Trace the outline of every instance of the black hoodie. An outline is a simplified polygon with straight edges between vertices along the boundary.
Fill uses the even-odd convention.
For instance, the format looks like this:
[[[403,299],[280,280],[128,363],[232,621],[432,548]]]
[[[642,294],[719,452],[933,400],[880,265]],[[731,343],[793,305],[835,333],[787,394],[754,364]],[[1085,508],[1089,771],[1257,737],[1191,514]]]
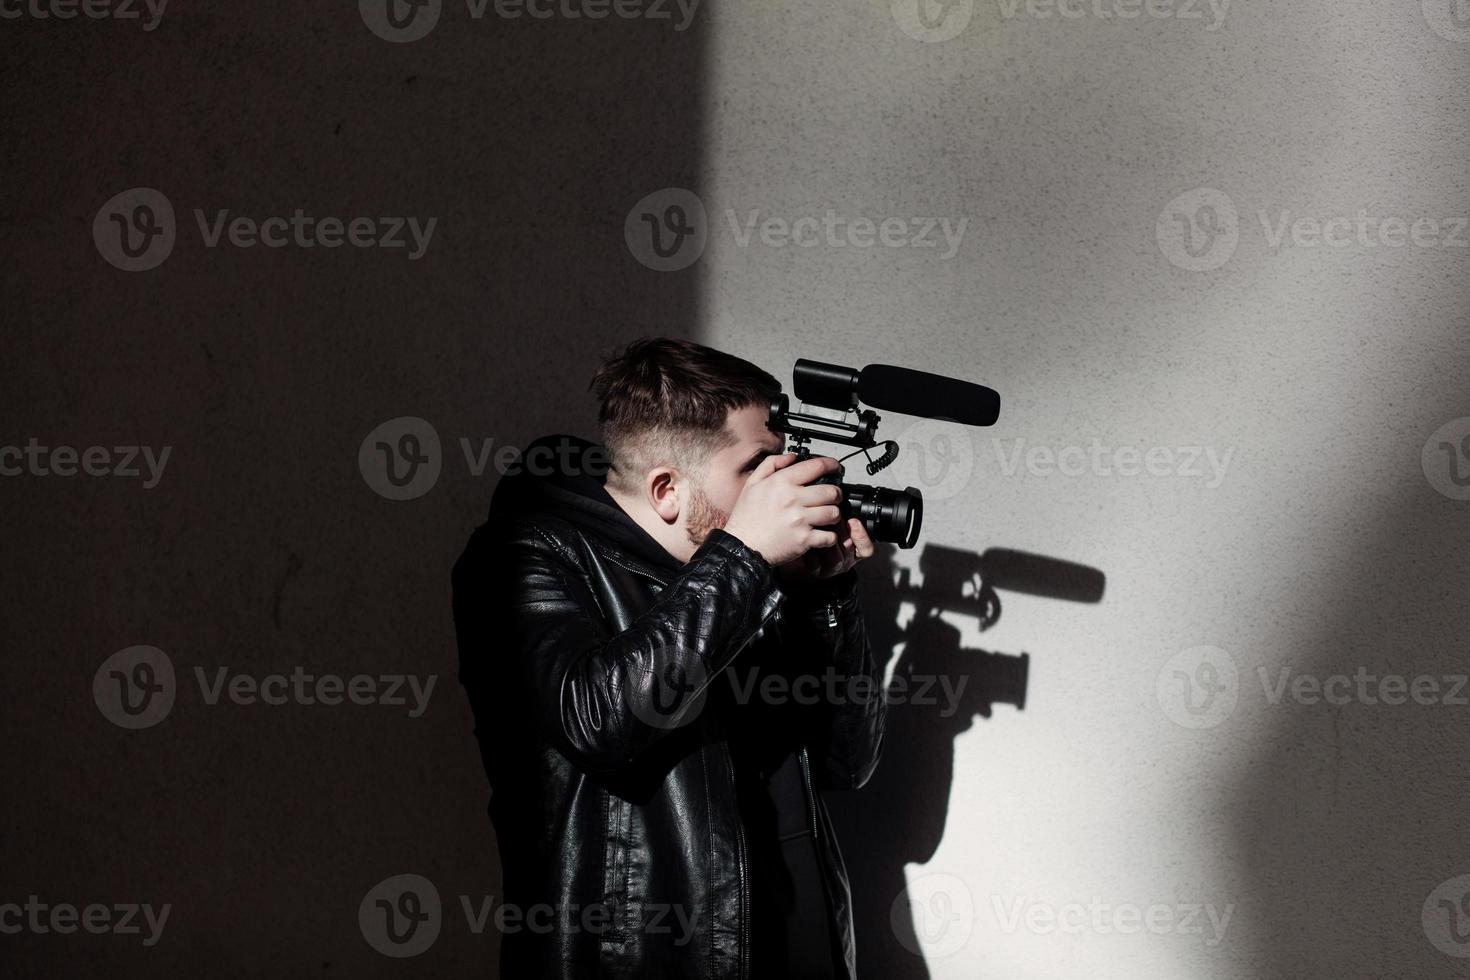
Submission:
[[[630,517],[609,495],[604,485],[608,462],[605,448],[575,435],[558,434],[544,436],[531,443],[501,479],[492,498],[490,518],[550,513],[618,545],[655,568],[676,574],[682,564]]]

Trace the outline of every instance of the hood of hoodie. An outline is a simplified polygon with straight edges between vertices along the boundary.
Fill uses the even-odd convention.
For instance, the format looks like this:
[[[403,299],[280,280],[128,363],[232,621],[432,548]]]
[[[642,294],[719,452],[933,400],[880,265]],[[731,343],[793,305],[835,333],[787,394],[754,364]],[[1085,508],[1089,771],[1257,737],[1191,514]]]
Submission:
[[[555,434],[539,438],[530,443],[502,477],[493,494],[490,510],[491,521],[514,517],[531,518],[538,514],[554,516],[570,523],[590,535],[600,537],[657,568],[677,572],[683,565],[628,515],[607,492],[604,485],[607,462],[606,449],[596,443],[573,435]]]

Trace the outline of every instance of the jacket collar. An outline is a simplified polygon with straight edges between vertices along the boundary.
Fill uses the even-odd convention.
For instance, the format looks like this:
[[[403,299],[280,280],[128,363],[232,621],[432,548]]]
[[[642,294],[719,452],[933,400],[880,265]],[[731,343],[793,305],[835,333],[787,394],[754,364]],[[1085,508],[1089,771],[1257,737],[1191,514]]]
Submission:
[[[490,519],[545,514],[561,518],[579,529],[604,552],[605,556],[632,570],[666,582],[683,568],[682,564],[631,518],[605,490],[607,452],[603,447],[575,435],[557,434],[542,437],[528,444],[497,485],[490,508]]]

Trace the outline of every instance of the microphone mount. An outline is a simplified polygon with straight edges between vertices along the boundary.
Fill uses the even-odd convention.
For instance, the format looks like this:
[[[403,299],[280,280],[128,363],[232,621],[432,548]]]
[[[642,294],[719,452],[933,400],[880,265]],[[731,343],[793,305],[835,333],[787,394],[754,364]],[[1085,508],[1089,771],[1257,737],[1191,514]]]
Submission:
[[[768,428],[787,435],[793,444],[804,446],[814,438],[862,449],[869,448],[876,444],[876,429],[882,418],[871,410],[823,410],[824,406],[814,408],[802,402],[799,411],[789,411],[789,397],[783,393],[772,399]],[[855,413],[856,420],[848,419]]]

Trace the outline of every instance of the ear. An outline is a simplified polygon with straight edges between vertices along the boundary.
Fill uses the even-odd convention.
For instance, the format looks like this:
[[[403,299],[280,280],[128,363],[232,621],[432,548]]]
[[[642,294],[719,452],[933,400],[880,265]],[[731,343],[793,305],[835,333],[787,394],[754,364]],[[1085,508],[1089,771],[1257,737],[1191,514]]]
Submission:
[[[679,485],[680,479],[677,471],[668,467],[661,467],[652,471],[648,474],[646,486],[646,497],[651,507],[666,524],[672,525],[677,522],[681,511],[682,502]]]

